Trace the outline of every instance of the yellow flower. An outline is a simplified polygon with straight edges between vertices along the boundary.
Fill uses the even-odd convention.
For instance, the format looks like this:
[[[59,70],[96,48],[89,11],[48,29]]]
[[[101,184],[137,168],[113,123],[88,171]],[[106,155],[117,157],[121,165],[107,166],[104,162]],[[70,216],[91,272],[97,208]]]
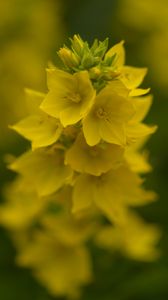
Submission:
[[[30,150],[17,159],[10,165],[10,169],[19,173],[32,182],[32,184],[35,188],[39,196],[45,196],[53,193],[57,191],[60,187],[64,185],[66,181],[72,176],[72,171],[70,167],[64,165],[64,156],[61,150],[53,148],[49,149],[39,149],[32,152]]]
[[[146,136],[152,134],[157,130],[157,126],[149,126],[141,122],[143,121],[143,120],[146,116],[149,110],[152,103],[152,96],[150,95],[148,96],[142,97],[138,97],[132,98],[132,100],[131,101],[135,108],[135,113],[133,117],[128,122],[126,127],[127,143],[129,143],[137,141],[137,140]]]
[[[80,231],[80,227],[74,229],[78,232],[79,239],[73,239],[74,230],[72,227],[68,227],[65,220],[63,218],[62,223],[54,222],[55,216],[53,218],[49,217],[45,222],[42,222],[43,230],[40,231],[36,230],[32,236],[31,243],[29,241],[19,247],[19,254],[16,261],[22,266],[25,266],[33,269],[33,272],[36,278],[48,289],[51,294],[58,296],[64,296],[75,297],[80,295],[80,290],[81,286],[89,283],[92,278],[92,271],[90,257],[89,253],[85,245],[83,245],[83,240],[80,236],[84,235]],[[69,234],[69,240],[72,235],[72,241],[68,245],[67,238]],[[64,234],[62,238],[61,232]]]
[[[127,256],[133,259],[137,260],[148,261],[152,261],[159,257],[159,251],[156,247],[161,235],[159,228],[154,225],[149,225],[145,223],[136,215],[132,213],[128,213],[125,217],[125,219],[123,223],[117,226],[111,227],[113,226],[106,226],[97,234],[96,241],[99,246],[111,250],[118,250]]]
[[[41,213],[46,207],[46,203],[45,199],[40,198],[35,191],[31,181],[24,180],[22,177],[19,177],[6,188],[5,193],[6,201],[0,208],[0,223],[6,227],[11,230],[22,230],[32,225],[33,222],[37,220],[38,217]]]
[[[90,108],[93,104],[95,97],[95,91],[92,85],[87,71],[83,71],[73,74],[71,74],[55,68],[56,69],[49,69],[47,75],[48,73],[48,84],[49,92],[44,100],[41,105],[41,109],[50,115],[54,117],[59,119],[64,127],[68,125],[74,124],[81,120],[87,113]]]
[[[155,200],[155,194],[150,191],[145,191],[141,186],[143,181],[136,173],[132,172],[127,166],[122,166],[115,170],[112,170],[98,177],[86,174],[79,175],[76,180],[74,187],[73,198],[73,214],[88,209],[93,205],[99,209],[113,222],[122,220],[123,215],[128,206],[136,206],[143,205],[152,201]]]
[[[40,147],[44,147],[52,144],[57,141],[60,136],[62,131],[62,127],[59,121],[43,112],[39,109],[39,106],[43,100],[45,96],[46,95],[32,90],[27,90],[27,100],[31,103],[28,103],[29,108],[31,112],[31,114],[14,125],[10,127],[26,138],[32,142],[32,148],[35,149]]]
[[[99,143],[101,139],[107,142],[117,144],[123,146],[126,144],[126,138],[125,125],[130,119],[134,113],[134,109],[133,106],[127,98],[123,96],[123,86],[124,85],[120,84],[121,88],[121,96],[119,90],[119,82],[113,81],[106,87],[100,91],[95,100],[95,103],[88,114],[83,121],[83,131],[87,142],[91,147]]]
[[[117,145],[103,143],[92,147],[88,146],[84,138],[82,133],[80,133],[77,138],[75,142],[71,147],[66,153],[65,159],[65,163],[70,165],[73,170],[83,173],[87,173],[98,176],[108,171],[113,168],[115,168],[120,164],[122,159],[123,159],[123,152],[124,152],[123,148]]]
[[[74,217],[71,212],[70,210],[70,206],[66,208],[67,203],[63,202],[65,203],[60,203],[60,207],[62,207],[62,210],[56,215],[51,213],[51,215],[47,214],[43,216],[42,215],[41,221],[43,226],[53,233],[54,236],[59,242],[67,247],[72,247],[77,246],[83,243],[92,237],[95,232],[95,229],[97,229],[97,226],[95,226],[95,222],[92,220],[87,216]],[[56,199],[55,203],[57,203],[58,198],[61,196],[60,200],[66,196],[68,200],[71,200],[71,194],[67,193],[64,195],[59,195],[63,192],[62,191],[58,191],[55,198]],[[53,199],[54,201],[54,197],[52,197]],[[49,198],[51,198],[50,195]]]
[[[123,65],[125,64],[125,56],[124,41],[121,41],[121,42],[115,45],[110,49],[108,51],[105,56],[105,60],[115,55],[115,58],[113,62],[113,68],[118,75],[118,79],[122,81],[126,88],[130,89],[130,96],[140,96],[145,94],[149,92],[151,90],[149,89],[141,89],[137,88],[142,82],[147,72],[147,68],[137,68]]]

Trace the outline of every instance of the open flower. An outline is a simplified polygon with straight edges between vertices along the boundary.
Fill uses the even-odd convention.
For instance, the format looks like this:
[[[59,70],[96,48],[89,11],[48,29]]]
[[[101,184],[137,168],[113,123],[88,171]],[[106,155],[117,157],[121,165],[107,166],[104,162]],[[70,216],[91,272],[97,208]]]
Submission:
[[[64,127],[68,125],[74,124],[81,120],[86,114],[90,108],[93,104],[95,97],[95,91],[92,85],[87,71],[83,71],[73,74],[71,74],[55,68],[56,69],[49,69],[47,73],[48,77],[48,84],[49,92],[45,98],[41,105],[41,109],[50,115],[54,117],[59,119]]]
[[[31,239],[31,244],[29,240],[23,243],[19,244],[19,253],[17,257],[17,261],[19,265],[31,268],[35,276],[49,291],[49,292],[55,296],[68,296],[74,298],[80,295],[80,290],[81,286],[89,283],[92,279],[92,267],[89,252],[84,243],[89,237],[79,224],[75,226],[73,223],[73,219],[67,219],[63,214],[62,218],[55,218],[55,216],[49,216],[41,220],[43,230],[36,229],[33,233]],[[74,233],[76,233],[76,238],[74,238]],[[69,238],[72,237],[72,240]]]
[[[122,220],[123,215],[125,215],[125,210],[130,206],[136,206],[143,205],[152,201],[155,200],[155,194],[150,191],[145,191],[141,186],[143,181],[137,174],[133,172],[126,166],[122,166],[115,170],[112,170],[98,177],[86,174],[79,175],[75,183],[73,197],[73,212],[76,213],[83,210],[87,210],[89,208],[94,205],[99,209],[113,222]]]
[[[31,182],[19,176],[18,176],[16,180],[10,184],[6,190],[6,196],[7,200],[4,206],[0,208],[0,223],[4,225],[9,229],[13,231],[18,230],[23,230],[28,227],[32,225],[32,222],[36,221],[41,212],[46,208],[46,203],[45,199],[41,199],[38,195]]]
[[[88,173],[97,176],[101,175],[101,174],[106,172],[113,168],[115,168],[120,165],[122,158],[123,160],[123,152],[124,152],[123,148],[117,145],[104,143],[91,147],[87,144],[82,133],[80,134],[79,134],[75,142],[71,147],[66,153],[65,160],[66,164],[68,164],[76,171],[83,173]]]
[[[53,193],[57,191],[60,187],[64,185],[66,181],[72,176],[72,169],[68,166],[64,166],[64,157],[62,151],[58,149],[39,149],[32,152],[30,150],[17,159],[10,165],[10,169],[19,173],[27,179],[31,181],[37,192],[39,196],[45,196]]]
[[[17,123],[10,127],[16,131],[24,137],[31,141],[33,150],[34,149],[50,145],[57,141],[61,134],[62,130],[62,125],[61,125],[59,120],[52,117],[45,113],[46,112],[41,111],[39,107],[45,96],[45,94],[30,90],[26,89],[26,93],[28,105],[31,114]]]
[[[105,56],[105,60],[115,55],[115,59],[113,61],[113,68],[116,73],[118,73],[118,79],[124,84],[126,88],[128,88],[130,93],[128,94],[131,96],[140,96],[145,94],[149,92],[151,90],[149,89],[142,89],[138,88],[139,86],[142,82],[147,72],[147,68],[138,68],[132,67],[125,65],[125,56],[124,41],[121,41],[121,42],[115,45],[108,50]]]
[[[134,113],[134,109],[133,106],[127,98],[123,94],[123,85],[116,81],[110,83],[107,87],[100,91],[95,100],[95,103],[88,114],[83,121],[83,129],[84,135],[89,146],[93,146],[99,143],[101,139],[109,143],[117,144],[125,147],[126,141],[126,135],[125,128],[126,124],[130,119]],[[125,88],[125,94],[128,92]]]
[[[156,259],[160,254],[158,249],[156,249],[156,245],[161,235],[159,228],[155,225],[147,224],[140,218],[135,214],[129,212],[126,216],[123,223],[117,226],[112,227],[111,225],[105,227],[99,232],[97,236],[96,241],[100,247],[106,248],[112,251],[117,250],[121,252],[125,255],[133,259],[143,261],[152,261]]]

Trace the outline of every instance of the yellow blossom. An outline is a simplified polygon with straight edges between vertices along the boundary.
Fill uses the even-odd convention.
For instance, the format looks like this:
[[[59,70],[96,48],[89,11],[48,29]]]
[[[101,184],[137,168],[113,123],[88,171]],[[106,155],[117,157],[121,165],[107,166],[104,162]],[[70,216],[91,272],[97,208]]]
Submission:
[[[122,40],[121,42],[115,45],[110,49],[108,51],[105,56],[105,60],[106,59],[115,55],[115,58],[113,62],[113,67],[116,73],[117,71],[118,73],[118,79],[122,81],[126,88],[130,89],[130,96],[140,96],[145,94],[149,92],[151,90],[149,89],[141,89],[137,88],[142,82],[147,72],[147,68],[138,68],[127,66],[125,64],[125,54],[124,43]]]
[[[125,125],[131,118],[134,113],[134,109],[133,106],[127,98],[117,93],[115,85],[116,85],[115,80],[106,87],[100,91],[95,100],[95,103],[88,114],[83,121],[83,131],[87,142],[91,147],[99,143],[101,139],[107,142],[117,144],[123,146],[126,144],[126,138]],[[117,85],[118,88],[118,82]],[[121,86],[122,89],[122,83]]]
[[[74,297],[79,296],[81,286],[89,283],[92,278],[92,270],[89,252],[84,244],[82,231],[80,231],[80,227],[74,229],[79,232],[78,239],[73,239],[74,230],[72,226],[68,227],[64,218],[61,223],[55,222],[55,217],[49,217],[44,221],[42,221],[43,227],[43,231],[36,230],[32,236],[31,242],[23,243],[19,246],[19,254],[17,258],[17,261],[20,265],[32,268],[35,276],[53,295]],[[67,240],[69,234],[69,242],[72,235],[72,241],[68,245]],[[63,235],[62,237],[61,231]]]
[[[41,105],[41,109],[50,115],[54,117],[59,119],[64,127],[68,125],[74,124],[81,120],[87,113],[90,108],[93,104],[95,97],[95,91],[92,85],[87,71],[83,71],[73,74],[73,75],[63,71],[55,68],[56,69],[49,69],[47,73],[48,77],[48,84],[49,92],[43,101]]]
[[[0,209],[0,223],[6,227],[11,230],[22,230],[26,228],[32,224],[46,207],[46,201],[38,196],[32,185],[31,181],[24,180],[22,177],[18,177],[12,184],[5,189],[6,202]]]
[[[152,201],[155,200],[155,194],[150,191],[145,191],[142,187],[142,180],[137,174],[133,172],[126,166],[122,166],[115,170],[112,170],[98,177],[86,174],[79,175],[76,180],[74,188],[73,197],[73,212],[76,213],[87,209],[93,205],[102,211],[112,222],[121,220],[125,210],[130,206],[136,206],[143,205]]]
[[[83,173],[87,173],[98,176],[104,173],[113,168],[116,168],[121,162],[123,158],[123,152],[124,152],[123,148],[117,145],[104,143],[91,147],[87,145],[83,136],[83,134],[79,134],[75,142],[72,146],[67,152],[65,158],[65,162],[70,165],[73,170]]]
[[[37,115],[33,115],[22,120],[16,124],[10,127],[19,133],[26,138],[32,141],[32,148],[35,149],[40,147],[44,147],[52,144],[57,141],[61,134],[62,130],[62,126],[61,126],[59,121],[45,114],[41,114]]]
[[[130,213],[124,217],[126,218],[123,223],[117,226],[112,227],[111,225],[104,227],[99,233],[96,239],[99,246],[111,250],[118,250],[125,255],[132,259],[144,261],[152,261],[159,257],[159,251],[156,247],[161,234],[159,228],[154,225],[144,223],[138,216],[132,213]]]
[[[32,148],[35,149],[40,147],[44,147],[52,144],[57,141],[60,136],[62,131],[62,127],[59,121],[59,120],[56,119],[48,115],[39,109],[39,106],[43,100],[45,96],[45,94],[39,93],[35,91],[27,90],[27,97],[29,101],[28,106],[31,112],[31,114],[14,125],[10,127],[26,138],[30,140],[32,143]]]
[[[9,168],[21,174],[26,178],[32,181],[32,185],[34,186],[37,191],[39,196],[43,196],[51,194],[59,189],[65,182],[67,180],[72,176],[72,171],[70,167],[64,165],[63,156],[62,150],[57,149],[53,148],[48,150],[44,149],[36,150],[33,152],[29,151],[24,154],[11,164]]]

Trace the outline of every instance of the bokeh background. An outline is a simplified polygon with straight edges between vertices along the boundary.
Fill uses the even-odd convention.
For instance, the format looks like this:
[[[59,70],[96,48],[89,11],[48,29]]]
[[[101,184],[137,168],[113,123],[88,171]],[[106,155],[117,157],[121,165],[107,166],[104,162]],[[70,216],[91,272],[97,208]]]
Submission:
[[[154,168],[153,172],[147,177],[147,185],[155,190],[159,195],[159,200],[155,203],[139,210],[140,214],[148,221],[159,225],[162,230],[162,238],[160,242],[161,256],[156,262],[144,263],[132,261],[119,255],[111,255],[103,251],[92,249],[95,273],[95,279],[92,285],[84,289],[82,300],[164,300],[168,299],[168,198],[167,194],[168,162],[167,122],[168,108],[168,0],[56,0],[0,0],[0,170],[1,202],[4,202],[2,189],[14,176],[7,170],[5,162],[7,154],[19,155],[28,147],[28,143],[8,129],[8,125],[17,121],[27,112],[23,101],[24,93],[24,87],[34,88],[42,91],[46,91],[45,74],[45,68],[49,61],[57,62],[56,52],[62,44],[68,42],[68,37],[77,33],[90,42],[96,37],[102,40],[109,36],[110,45],[125,39],[125,44],[127,56],[127,64],[139,67],[147,66],[149,71],[143,87],[150,86],[154,95],[154,103],[146,122],[158,124],[159,128],[157,132],[150,140],[147,145],[150,152],[150,160]],[[1,226],[0,231],[0,300],[51,300],[56,298],[51,297],[43,287],[38,284],[27,269],[17,267],[15,263],[15,250],[6,231]]]

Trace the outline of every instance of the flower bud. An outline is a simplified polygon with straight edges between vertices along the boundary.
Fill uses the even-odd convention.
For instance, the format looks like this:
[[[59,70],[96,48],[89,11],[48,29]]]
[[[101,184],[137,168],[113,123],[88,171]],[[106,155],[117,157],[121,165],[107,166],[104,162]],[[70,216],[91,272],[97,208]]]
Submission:
[[[75,34],[73,37],[72,41],[71,39],[73,49],[75,50],[78,55],[80,55],[82,50],[83,50],[84,46],[85,43],[83,41],[80,36]]]
[[[79,58],[77,58],[77,54],[76,56],[70,49],[63,47],[65,48],[61,48],[58,52],[58,54],[60,58],[63,62],[66,67],[70,68],[77,67],[79,63]]]

